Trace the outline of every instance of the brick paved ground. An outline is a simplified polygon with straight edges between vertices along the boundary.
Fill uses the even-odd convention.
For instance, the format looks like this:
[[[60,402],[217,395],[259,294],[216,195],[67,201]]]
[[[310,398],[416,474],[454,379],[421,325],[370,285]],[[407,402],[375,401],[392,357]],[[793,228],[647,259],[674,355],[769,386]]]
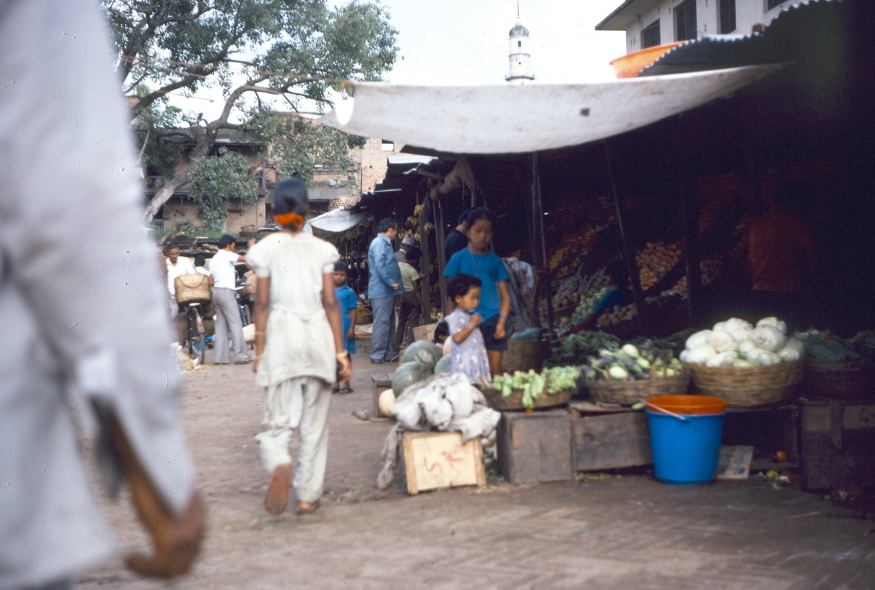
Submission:
[[[520,486],[495,482],[485,489],[463,488],[408,497],[398,486],[379,493],[374,486],[382,443],[390,423],[359,421],[351,411],[369,407],[368,374],[375,368],[360,354],[356,359],[355,394],[334,397],[331,416],[331,439],[324,508],[312,516],[270,518],[260,505],[268,478],[261,470],[252,436],[259,430],[261,395],[252,384],[251,367],[209,367],[189,375],[183,416],[210,511],[210,530],[203,557],[190,576],[171,585],[176,588],[442,589],[712,589],[875,589],[875,534],[865,535],[874,525],[813,495],[754,481],[684,488],[661,485],[645,475],[600,477],[586,481]],[[166,585],[137,579],[113,561],[76,577],[76,590],[106,588],[143,589]],[[126,547],[145,548],[145,541],[124,501],[106,505],[107,518]]]

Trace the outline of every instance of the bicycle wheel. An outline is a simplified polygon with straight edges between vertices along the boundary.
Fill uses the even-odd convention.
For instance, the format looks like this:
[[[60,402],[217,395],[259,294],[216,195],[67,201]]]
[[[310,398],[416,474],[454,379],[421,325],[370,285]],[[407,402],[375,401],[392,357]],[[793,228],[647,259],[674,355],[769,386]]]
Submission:
[[[195,355],[192,357],[196,358],[199,364],[202,365],[205,363],[205,354],[207,346],[206,341],[206,337],[204,333],[202,333],[195,335],[193,347],[194,345]]]

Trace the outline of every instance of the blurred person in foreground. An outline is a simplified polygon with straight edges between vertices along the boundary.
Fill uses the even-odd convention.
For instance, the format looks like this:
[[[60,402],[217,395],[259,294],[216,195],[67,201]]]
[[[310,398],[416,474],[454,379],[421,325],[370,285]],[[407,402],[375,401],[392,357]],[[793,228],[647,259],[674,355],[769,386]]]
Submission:
[[[15,339],[0,358],[0,556],[0,589],[69,588],[71,575],[112,555],[117,548],[106,528],[91,491],[77,431],[77,415],[84,430],[98,435],[94,446],[103,480],[113,492],[126,479],[137,514],[154,544],[153,556],[129,555],[127,566],[147,576],[174,577],[190,570],[205,529],[205,505],[197,492],[177,404],[182,380],[169,346],[172,339],[166,311],[167,289],[160,284],[154,243],[147,240],[141,224],[142,198],[126,111],[112,67],[112,52],[98,1],[4,0],[0,4],[0,184],[0,326]],[[94,238],[82,241],[83,227],[89,228]]]
[[[257,275],[255,313],[256,357],[254,366],[257,384],[265,388],[264,431],[257,435],[263,465],[272,476],[264,501],[265,509],[272,514],[280,514],[286,509],[289,488],[292,483],[292,462],[288,447],[295,429],[300,438],[294,482],[298,514],[311,513],[317,509],[322,494],[328,447],[328,414],[334,381],[350,381],[352,374],[351,358],[343,342],[341,310],[335,291],[334,270],[340,254],[333,245],[301,230],[308,205],[306,186],[300,180],[289,178],[276,185],[273,201],[276,221],[284,229],[261,240],[248,251],[246,259]]]

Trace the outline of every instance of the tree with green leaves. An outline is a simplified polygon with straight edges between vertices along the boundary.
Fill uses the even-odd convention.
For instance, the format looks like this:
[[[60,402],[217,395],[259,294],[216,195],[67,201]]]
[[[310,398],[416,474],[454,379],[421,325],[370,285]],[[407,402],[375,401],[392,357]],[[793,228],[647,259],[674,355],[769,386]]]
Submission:
[[[179,188],[191,183],[191,195],[199,200],[205,225],[215,226],[227,199],[254,196],[255,187],[241,181],[241,159],[216,152],[216,138],[219,131],[232,129],[254,142],[270,147],[270,156],[281,173],[310,180],[314,164],[345,168],[351,138],[334,130],[277,112],[261,100],[266,96],[281,96],[292,112],[331,104],[332,96],[349,91],[342,80],[381,80],[397,59],[396,30],[390,25],[388,12],[377,3],[353,0],[348,4],[333,8],[324,0],[102,0],[113,30],[118,56],[118,70],[130,102],[132,119],[141,147],[141,161],[169,179],[146,205],[146,216],[149,221]],[[167,104],[167,96],[174,92],[194,93],[209,88],[220,88],[224,102],[220,116],[208,121],[199,113],[186,113]],[[185,154],[187,166],[176,169]]]

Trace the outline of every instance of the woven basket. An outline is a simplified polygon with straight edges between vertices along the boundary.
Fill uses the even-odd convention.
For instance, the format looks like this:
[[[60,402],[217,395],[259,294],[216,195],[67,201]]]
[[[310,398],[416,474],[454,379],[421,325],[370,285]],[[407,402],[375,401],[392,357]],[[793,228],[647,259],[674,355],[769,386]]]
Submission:
[[[683,371],[679,376],[654,378],[632,381],[616,381],[586,380],[585,383],[592,400],[600,402],[627,405],[633,405],[641,399],[646,399],[663,395],[682,395],[687,393],[690,377],[689,372]]]
[[[209,284],[209,275],[197,273],[195,274],[182,275],[175,278],[174,283],[176,301],[180,305],[196,302],[205,303],[211,301],[211,288]]]
[[[527,372],[530,370],[540,371],[545,360],[549,357],[550,351],[550,346],[548,342],[540,341],[533,341],[509,338],[507,342],[508,346],[507,350],[502,354],[502,370],[508,373],[512,373],[516,371]]]
[[[730,406],[741,407],[748,407],[764,405],[791,398],[796,385],[800,382],[804,369],[804,360],[798,360],[765,366],[745,367],[708,367],[696,364],[685,365],[690,369],[694,383],[704,394],[726,400]]]
[[[526,409],[522,402],[523,390],[519,389],[513,389],[511,395],[503,398],[500,390],[490,388],[482,390],[492,408],[499,411],[518,410],[522,410]],[[564,405],[568,403],[575,391],[571,389],[558,392],[555,394],[550,394],[545,391],[540,394],[533,402],[533,409],[538,409]]]
[[[848,365],[841,363],[810,362],[806,364],[805,371],[800,388],[806,395],[813,397],[839,399],[851,399],[871,397],[875,394],[875,374],[871,368],[863,364]]]

